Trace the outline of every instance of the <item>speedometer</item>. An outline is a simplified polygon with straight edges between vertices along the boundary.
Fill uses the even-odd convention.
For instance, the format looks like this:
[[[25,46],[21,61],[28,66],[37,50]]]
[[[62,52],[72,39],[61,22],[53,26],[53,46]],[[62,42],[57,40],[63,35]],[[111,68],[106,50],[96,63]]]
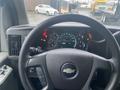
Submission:
[[[75,48],[77,43],[77,41],[75,35],[70,33],[62,33],[59,38],[58,43],[59,46],[57,47],[62,48]]]

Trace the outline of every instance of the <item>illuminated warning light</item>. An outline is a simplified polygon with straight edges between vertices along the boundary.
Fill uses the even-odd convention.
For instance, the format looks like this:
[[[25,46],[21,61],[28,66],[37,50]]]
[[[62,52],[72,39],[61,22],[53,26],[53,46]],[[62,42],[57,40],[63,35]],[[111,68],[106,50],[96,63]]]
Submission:
[[[47,37],[47,31],[44,31],[42,34],[43,38],[46,39]]]

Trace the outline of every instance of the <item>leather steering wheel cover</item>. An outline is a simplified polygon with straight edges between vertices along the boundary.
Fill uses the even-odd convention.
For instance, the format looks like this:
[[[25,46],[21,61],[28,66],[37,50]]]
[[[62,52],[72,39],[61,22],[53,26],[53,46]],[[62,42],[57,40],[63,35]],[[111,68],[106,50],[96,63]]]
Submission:
[[[86,16],[74,14],[69,14],[67,15],[62,15],[54,17],[51,18],[46,20],[35,27],[29,34],[26,38],[22,46],[19,57],[19,73],[21,80],[21,81],[23,85],[26,90],[34,90],[34,89],[30,83],[27,77],[25,70],[25,63],[27,59],[27,55],[26,54],[28,53],[29,47],[33,42],[34,44],[34,38],[39,37],[40,33],[45,29],[55,24],[63,22],[77,22],[85,24],[96,30],[98,33],[102,34],[107,41],[109,45],[111,48],[112,54],[115,61],[114,60],[115,64],[114,62],[115,66],[114,64],[115,68],[114,66],[115,69],[112,74],[110,81],[105,90],[114,90],[119,80],[119,73],[120,69],[119,65],[120,61],[119,62],[120,58],[120,53],[119,46],[117,42],[114,37],[113,37],[111,32],[102,24],[95,20]]]

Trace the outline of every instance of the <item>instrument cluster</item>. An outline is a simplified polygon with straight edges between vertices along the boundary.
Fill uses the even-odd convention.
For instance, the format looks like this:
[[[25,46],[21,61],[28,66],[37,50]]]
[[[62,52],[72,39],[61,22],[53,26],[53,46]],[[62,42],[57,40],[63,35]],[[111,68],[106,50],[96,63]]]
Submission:
[[[46,31],[42,32],[42,36],[41,38],[40,45],[41,49],[45,50],[49,50],[61,48],[74,48],[84,50],[88,50],[89,45],[88,45],[93,39],[92,33],[88,31],[87,32],[83,32],[79,31],[80,32],[76,31],[67,31],[69,30],[63,31],[56,31],[52,30],[50,31]]]

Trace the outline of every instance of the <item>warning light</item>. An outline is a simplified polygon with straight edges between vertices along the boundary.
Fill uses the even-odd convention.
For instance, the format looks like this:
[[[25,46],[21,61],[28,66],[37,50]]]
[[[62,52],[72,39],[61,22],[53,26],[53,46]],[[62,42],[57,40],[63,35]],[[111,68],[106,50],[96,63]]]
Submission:
[[[47,37],[47,31],[44,31],[42,35],[45,40]]]

